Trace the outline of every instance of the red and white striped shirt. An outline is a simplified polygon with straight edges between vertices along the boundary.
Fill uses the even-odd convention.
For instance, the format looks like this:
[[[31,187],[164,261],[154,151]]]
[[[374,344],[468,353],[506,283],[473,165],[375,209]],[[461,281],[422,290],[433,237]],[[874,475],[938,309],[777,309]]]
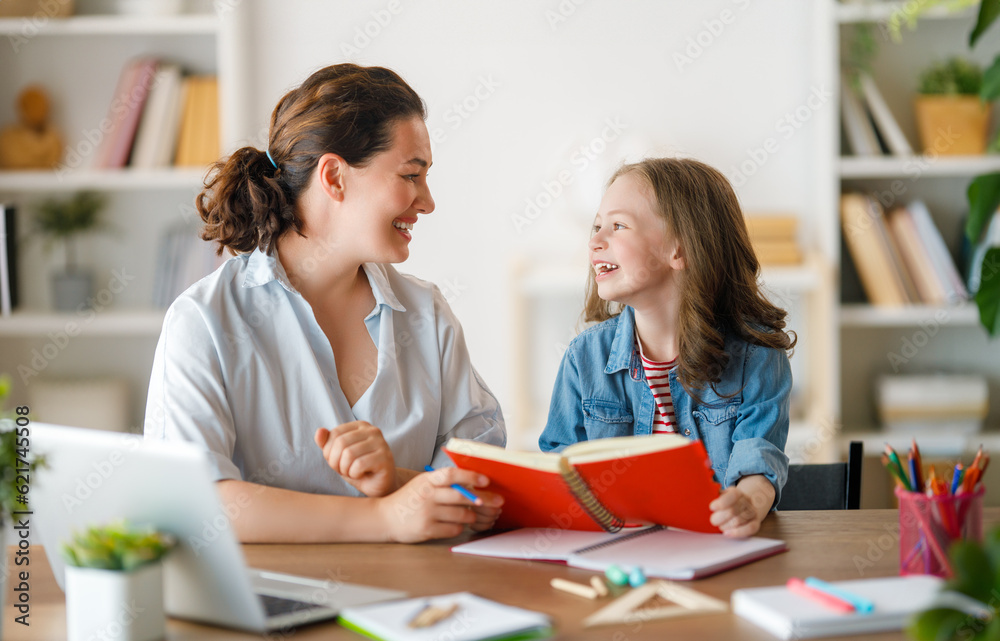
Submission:
[[[676,364],[676,358],[668,362],[658,362],[647,359],[639,350],[648,384],[658,408],[657,414],[653,422],[653,433],[676,433],[675,427],[676,423],[669,383],[669,372]]]

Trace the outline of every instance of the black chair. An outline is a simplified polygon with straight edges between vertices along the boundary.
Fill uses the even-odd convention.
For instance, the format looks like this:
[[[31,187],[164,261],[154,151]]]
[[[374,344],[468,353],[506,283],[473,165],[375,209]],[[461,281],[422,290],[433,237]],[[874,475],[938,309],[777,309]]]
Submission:
[[[788,479],[781,493],[781,497],[776,509],[780,511],[859,509],[860,500],[861,471],[863,459],[863,442],[851,441],[849,448],[848,462],[821,464],[789,464]]]

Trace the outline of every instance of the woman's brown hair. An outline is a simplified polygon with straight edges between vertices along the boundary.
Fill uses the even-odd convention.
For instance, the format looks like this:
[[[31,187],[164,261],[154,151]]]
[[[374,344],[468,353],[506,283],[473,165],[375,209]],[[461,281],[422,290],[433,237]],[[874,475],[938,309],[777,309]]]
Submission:
[[[226,247],[234,254],[251,252],[259,247],[268,251],[273,247],[272,242],[290,228],[301,234],[301,224],[296,206],[321,155],[334,152],[352,166],[364,166],[377,154],[391,147],[393,124],[414,117],[426,118],[426,106],[413,89],[395,72],[381,67],[363,67],[353,64],[336,64],[316,71],[298,87],[283,96],[271,115],[267,150],[244,147],[211,166],[204,190],[196,197],[196,207],[204,223],[203,240],[220,242],[219,253]]]
[[[787,312],[769,302],[761,292],[758,283],[760,267],[750,241],[744,218],[735,193],[725,176],[710,166],[692,159],[656,158],[622,166],[608,182],[609,186],[622,175],[631,174],[640,178],[649,188],[655,200],[655,209],[666,222],[666,233],[677,240],[686,263],[680,283],[678,379],[687,391],[697,398],[695,391],[719,381],[730,357],[724,350],[725,332],[733,332],[748,342],[765,347],[791,350],[797,341],[794,332],[784,330]],[[590,270],[585,299],[584,320],[601,322],[621,313],[622,305],[598,297],[594,271]],[[649,257],[660,267],[668,257]]]

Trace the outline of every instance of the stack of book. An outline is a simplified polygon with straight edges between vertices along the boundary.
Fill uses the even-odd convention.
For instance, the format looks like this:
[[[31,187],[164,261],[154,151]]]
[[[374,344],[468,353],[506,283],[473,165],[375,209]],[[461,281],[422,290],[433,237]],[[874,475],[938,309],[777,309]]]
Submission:
[[[168,231],[161,239],[154,279],[153,306],[159,308],[167,308],[185,289],[213,271],[225,261],[227,257],[216,255],[217,244],[208,242],[201,239],[198,232],[185,225]]]
[[[802,263],[802,255],[796,239],[797,231],[797,217],[789,215],[773,215],[749,214],[746,218],[747,227],[754,250],[759,261],[763,265],[793,265]]]
[[[913,155],[914,151],[888,106],[871,76],[860,71],[854,79],[842,73],[841,82],[841,110],[848,147],[853,154],[861,156],[874,156],[886,154],[905,156]]]
[[[953,259],[925,204],[918,200],[885,212],[876,198],[858,193],[846,193],[841,196],[841,217],[844,239],[858,272],[864,290],[871,304],[882,306],[895,306],[909,304],[945,305],[962,303],[968,299],[968,293]]]
[[[931,432],[942,434],[969,434],[979,432],[988,413],[988,387],[986,377],[979,375],[933,374],[929,375],[887,375],[879,378],[877,384],[878,412],[884,430],[910,435]]]
[[[141,57],[129,61],[123,68],[102,129],[104,136],[95,154],[93,167],[97,169],[114,169],[128,167],[148,169],[175,166],[205,166],[219,157],[218,83],[216,76],[184,76],[179,66],[150,57]]]

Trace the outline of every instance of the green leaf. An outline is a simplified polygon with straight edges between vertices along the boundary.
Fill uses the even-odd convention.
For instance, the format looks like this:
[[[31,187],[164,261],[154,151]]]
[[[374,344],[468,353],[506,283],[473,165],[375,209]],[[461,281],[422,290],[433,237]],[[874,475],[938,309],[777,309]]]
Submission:
[[[991,569],[990,560],[986,552],[979,543],[968,540],[961,540],[954,543],[949,550],[949,555],[956,575],[949,585],[954,589],[982,602],[988,602],[992,595],[994,574]]]
[[[990,66],[983,74],[982,84],[980,92],[980,98],[984,101],[991,101],[1000,97],[1000,55],[998,55]]]
[[[982,0],[979,11],[976,24],[969,38],[969,47],[973,48],[980,37],[1000,15],[1000,0]]]
[[[987,250],[982,263],[980,288],[974,297],[979,310],[981,324],[993,338],[1000,336],[1000,248],[994,247]]]
[[[972,182],[967,191],[967,197],[969,204],[969,217],[966,224],[966,236],[970,243],[974,245],[978,242],[984,228],[997,209],[1000,205],[1000,173],[993,173],[977,176]]]
[[[960,611],[948,608],[934,608],[922,612],[911,622],[907,629],[908,636],[919,641],[945,641],[955,638],[959,629],[979,630],[975,628],[968,629],[967,626],[976,624],[976,620]],[[966,634],[963,638],[969,638]]]

